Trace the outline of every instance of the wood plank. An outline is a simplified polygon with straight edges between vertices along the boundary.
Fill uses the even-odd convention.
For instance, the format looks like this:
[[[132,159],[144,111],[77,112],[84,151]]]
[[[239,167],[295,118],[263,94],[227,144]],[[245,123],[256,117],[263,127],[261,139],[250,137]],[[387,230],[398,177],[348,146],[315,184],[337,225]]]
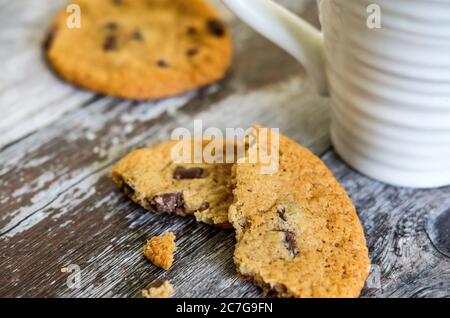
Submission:
[[[2,71],[0,75],[0,126],[0,148],[28,135],[56,120],[64,114],[82,106],[93,97],[93,93],[77,89],[60,81],[49,71],[42,53],[42,43],[53,15],[66,2],[61,0],[55,1],[47,1],[44,5],[42,1],[25,0],[21,1],[9,1],[0,12],[0,41],[2,45],[0,52],[0,58],[2,62]]]
[[[372,272],[368,282],[369,287],[363,293],[363,297],[450,297],[450,258],[439,252],[434,246],[426,230],[433,224],[436,216],[445,213],[450,205],[450,187],[426,190],[416,190],[389,186],[366,177],[352,170],[337,157],[331,150],[323,158],[349,193],[355,204],[364,227],[372,264]]]

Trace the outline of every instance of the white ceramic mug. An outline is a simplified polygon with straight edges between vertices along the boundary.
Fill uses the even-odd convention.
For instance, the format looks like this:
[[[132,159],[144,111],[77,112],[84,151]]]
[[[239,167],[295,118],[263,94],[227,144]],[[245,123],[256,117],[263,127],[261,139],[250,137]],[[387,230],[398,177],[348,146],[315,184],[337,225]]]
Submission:
[[[320,94],[332,96],[332,123],[331,130],[332,142],[336,151],[348,164],[367,175],[381,181],[400,186],[424,188],[450,185],[450,0],[318,0],[322,28],[321,32],[271,0],[223,0],[234,12],[255,29],[291,54],[302,63],[317,85]]]

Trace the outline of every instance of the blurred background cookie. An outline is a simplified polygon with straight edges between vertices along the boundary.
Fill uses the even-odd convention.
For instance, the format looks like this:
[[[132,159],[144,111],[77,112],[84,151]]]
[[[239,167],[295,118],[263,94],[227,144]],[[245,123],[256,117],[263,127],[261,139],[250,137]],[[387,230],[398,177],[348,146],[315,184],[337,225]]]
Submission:
[[[51,29],[49,38],[45,45],[46,52],[49,62],[56,72],[66,81],[102,94],[129,99],[155,99],[173,95],[204,86],[223,78],[231,63],[232,53],[230,32],[212,7],[202,0],[98,0],[92,1],[78,0],[73,3],[80,6],[80,28],[70,28],[67,22],[70,15],[66,10],[59,13]]]

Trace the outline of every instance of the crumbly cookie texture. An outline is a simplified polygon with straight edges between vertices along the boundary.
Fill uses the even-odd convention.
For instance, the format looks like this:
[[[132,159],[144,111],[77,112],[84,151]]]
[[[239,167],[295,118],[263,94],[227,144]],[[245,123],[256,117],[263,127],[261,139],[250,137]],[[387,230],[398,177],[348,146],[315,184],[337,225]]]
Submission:
[[[242,162],[233,167],[235,187],[234,194],[234,202],[229,210],[229,219],[236,231],[237,244],[234,255],[234,259],[238,272],[243,279],[252,281],[268,294],[280,297],[358,297],[371,268],[363,230],[352,202],[345,191],[322,161],[306,149],[286,137],[272,132],[275,136],[279,136],[279,169],[271,174],[261,174],[261,164],[246,163]],[[249,150],[264,150],[256,141],[248,145]],[[259,138],[262,132],[262,127],[256,127],[254,135]]]
[[[73,12],[68,13],[65,8],[57,15],[44,45],[50,65],[66,81],[102,94],[137,100],[146,99],[154,99],[174,95],[210,84],[223,78],[232,61],[232,49],[230,32],[214,9],[203,0],[73,0],[81,9],[81,28],[71,28],[66,21],[73,22]]]
[[[157,287],[151,287],[147,289],[142,290],[142,297],[145,298],[170,298],[175,292],[175,290],[173,286],[169,281],[165,281],[164,283]]]
[[[231,173],[232,164],[220,163],[206,163],[202,158],[196,163],[177,164],[172,159],[172,150],[179,146],[179,142],[173,141],[168,141],[151,148],[140,149],[132,152],[120,161],[113,167],[112,176],[115,183],[134,201],[146,209],[156,213],[163,213],[176,214],[182,216],[194,215],[198,221],[226,228],[230,227],[228,220],[228,208],[232,202]],[[211,143],[205,141],[199,141],[204,150]],[[226,144],[223,144],[223,151],[217,154],[225,152]],[[195,142],[193,139],[191,148],[193,151]]]
[[[171,231],[163,236],[157,236],[153,237],[149,240],[144,248],[144,254],[154,265],[166,270],[170,269],[173,263],[174,256],[173,255],[176,249],[175,236]]]

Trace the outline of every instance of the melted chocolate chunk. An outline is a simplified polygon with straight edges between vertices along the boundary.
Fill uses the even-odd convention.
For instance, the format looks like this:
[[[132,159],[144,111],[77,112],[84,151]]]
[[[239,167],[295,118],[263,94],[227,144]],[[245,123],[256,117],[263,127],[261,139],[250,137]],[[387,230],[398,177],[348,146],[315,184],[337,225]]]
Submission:
[[[180,214],[185,212],[185,204],[183,195],[180,191],[176,193],[172,193],[164,194],[154,197],[150,203],[150,206],[153,211],[157,213],[171,213]]]
[[[50,49],[56,34],[56,28],[52,28],[47,34],[43,42],[43,48],[44,50],[48,50]]]
[[[111,22],[107,22],[104,26],[107,30],[114,31],[118,29],[118,23],[113,21],[109,21]]]
[[[280,206],[278,207],[277,208],[277,214],[282,221],[287,222],[286,210],[285,207]]]
[[[132,39],[135,40],[139,41],[143,41],[144,38],[142,34],[138,29],[137,31],[133,32],[131,36]]]
[[[292,256],[296,256],[298,253],[298,251],[296,245],[296,241],[295,234],[291,232],[286,231],[285,233],[284,231],[284,243],[286,248]]]
[[[162,60],[158,60],[157,63],[157,65],[162,68],[169,68],[170,66],[167,61],[160,59]]]
[[[192,27],[188,27],[186,31],[187,34],[192,36],[198,34],[198,30],[194,27],[190,26]]]
[[[126,195],[130,197],[134,195],[135,191],[131,186],[125,183],[123,183],[123,190]]]
[[[203,178],[205,177],[205,173],[204,169],[197,167],[188,169],[181,167],[177,167],[174,172],[173,174],[173,178],[177,180],[192,179],[198,179]]]
[[[199,212],[207,210],[210,206],[209,202],[206,202],[202,203],[202,204],[198,210]]]
[[[223,37],[225,34],[226,30],[225,26],[223,22],[217,19],[212,19],[207,22],[208,29],[210,33],[217,37]]]
[[[197,53],[198,55],[199,50],[196,48],[190,48],[192,49],[188,49],[186,52],[186,55],[190,57],[195,56]]]
[[[108,35],[105,39],[104,43],[103,44],[103,50],[105,51],[109,51],[116,50],[117,48],[117,40],[116,36],[112,35]]]

